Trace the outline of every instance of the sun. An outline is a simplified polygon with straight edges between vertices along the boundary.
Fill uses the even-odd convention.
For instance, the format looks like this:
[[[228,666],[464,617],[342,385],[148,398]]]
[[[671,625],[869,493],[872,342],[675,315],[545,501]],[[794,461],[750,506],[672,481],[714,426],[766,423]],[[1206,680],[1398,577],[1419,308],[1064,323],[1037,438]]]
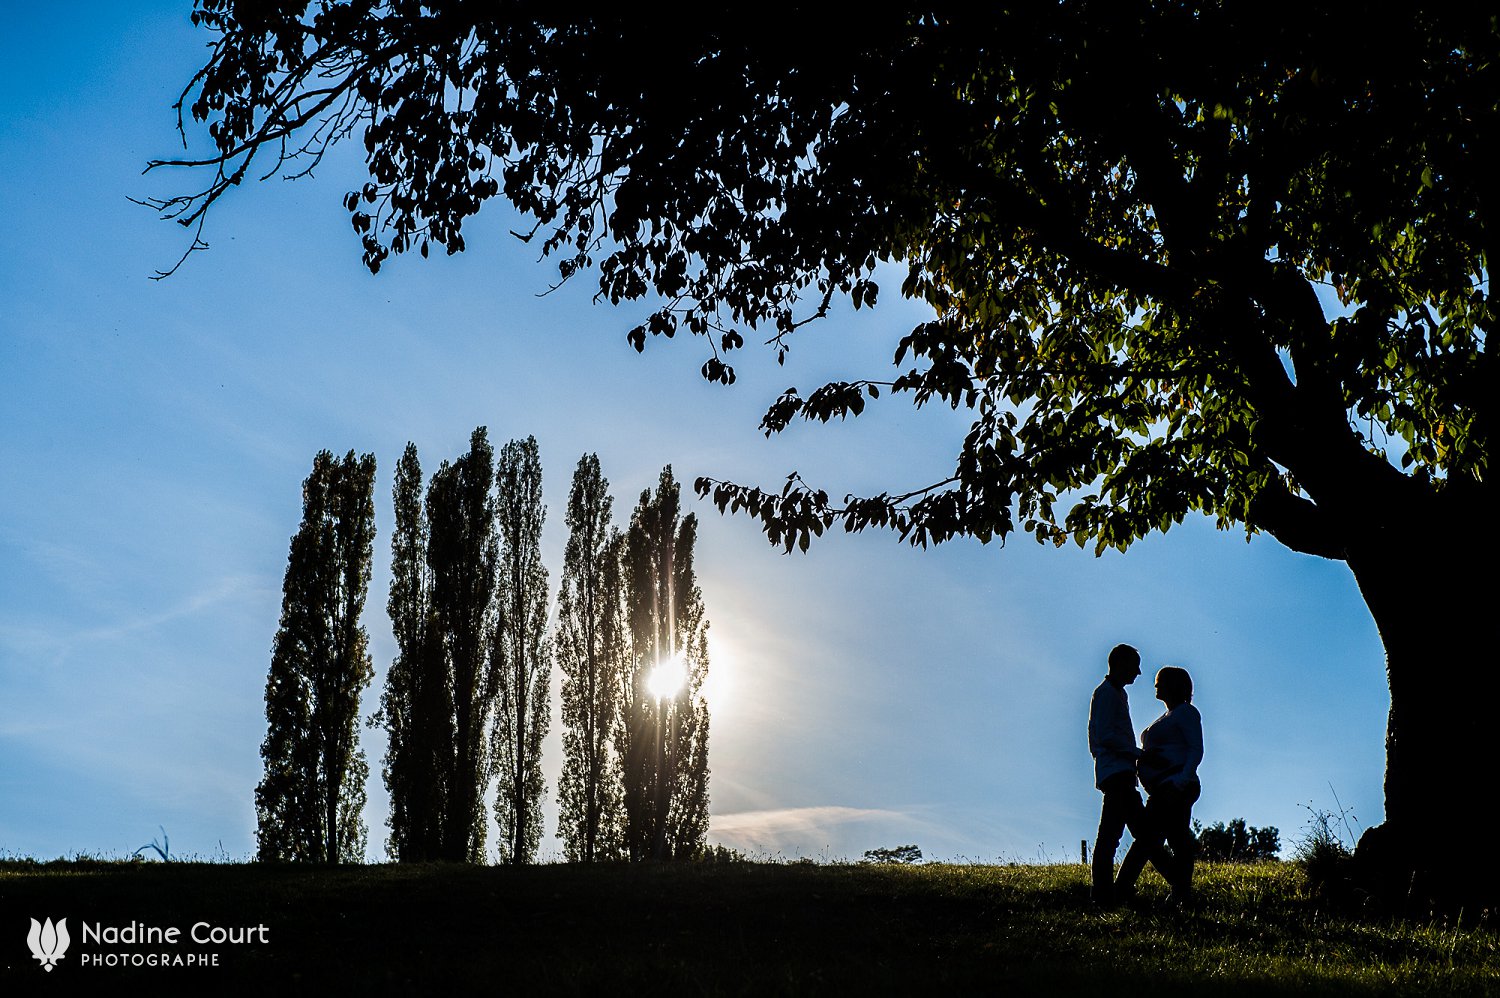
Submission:
[[[647,676],[646,685],[652,697],[658,700],[670,699],[685,685],[687,674],[687,664],[683,653],[679,652],[660,661]]]

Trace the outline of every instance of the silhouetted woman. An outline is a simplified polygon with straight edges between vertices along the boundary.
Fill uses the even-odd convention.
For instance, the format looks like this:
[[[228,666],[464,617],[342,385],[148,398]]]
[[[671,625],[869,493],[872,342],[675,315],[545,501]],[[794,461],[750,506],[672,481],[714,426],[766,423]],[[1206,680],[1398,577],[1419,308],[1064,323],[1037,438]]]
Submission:
[[[1155,681],[1156,697],[1166,705],[1166,712],[1146,727],[1141,736],[1142,754],[1137,766],[1140,782],[1150,795],[1146,805],[1147,835],[1134,841],[1123,860],[1117,882],[1117,895],[1126,899],[1133,893],[1136,881],[1148,858],[1169,883],[1174,901],[1185,902],[1190,898],[1196,843],[1190,826],[1192,806],[1202,793],[1197,772],[1204,753],[1201,716],[1192,703],[1192,681],[1185,669],[1170,666],[1159,669]],[[1170,854],[1162,847],[1164,842],[1170,849]]]

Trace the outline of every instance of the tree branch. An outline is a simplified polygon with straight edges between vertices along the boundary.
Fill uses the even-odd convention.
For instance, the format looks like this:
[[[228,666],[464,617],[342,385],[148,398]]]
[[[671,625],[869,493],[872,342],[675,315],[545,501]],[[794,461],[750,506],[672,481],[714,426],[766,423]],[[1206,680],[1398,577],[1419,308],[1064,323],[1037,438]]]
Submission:
[[[1331,516],[1315,503],[1293,493],[1281,476],[1273,474],[1267,485],[1258,492],[1249,504],[1248,521],[1252,527],[1264,531],[1292,550],[1334,560],[1347,560],[1347,555],[1343,541],[1344,523],[1339,517]]]

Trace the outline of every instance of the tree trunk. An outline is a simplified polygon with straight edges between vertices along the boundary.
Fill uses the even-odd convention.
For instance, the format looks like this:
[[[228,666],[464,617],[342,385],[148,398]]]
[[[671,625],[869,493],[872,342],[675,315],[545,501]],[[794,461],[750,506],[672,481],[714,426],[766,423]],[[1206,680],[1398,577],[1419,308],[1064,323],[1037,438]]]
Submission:
[[[1372,543],[1349,549],[1349,564],[1375,620],[1385,648],[1391,701],[1386,742],[1385,821],[1362,835],[1355,854],[1360,878],[1383,897],[1415,906],[1436,899],[1446,903],[1491,904],[1500,898],[1500,861],[1488,847],[1486,831],[1470,821],[1491,789],[1500,702],[1500,664],[1497,660],[1497,620],[1487,579],[1496,562],[1496,543],[1484,519],[1459,522],[1450,517],[1434,517],[1417,524],[1406,522],[1378,532]]]

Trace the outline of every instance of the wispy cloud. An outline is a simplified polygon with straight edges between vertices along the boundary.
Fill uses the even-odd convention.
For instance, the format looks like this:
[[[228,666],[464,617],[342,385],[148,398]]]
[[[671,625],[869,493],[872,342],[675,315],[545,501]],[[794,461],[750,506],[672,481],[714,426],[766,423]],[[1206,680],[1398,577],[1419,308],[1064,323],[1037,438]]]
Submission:
[[[775,854],[804,854],[813,850],[832,848],[836,854],[854,849],[859,841],[873,840],[880,835],[915,833],[931,826],[923,819],[902,811],[829,805],[747,811],[711,816],[710,833],[717,842],[745,852]]]
[[[252,575],[226,575],[210,583],[199,591],[186,595],[171,605],[155,610],[132,614],[122,614],[109,621],[95,626],[51,629],[12,624],[0,619],[0,646],[10,647],[19,654],[59,657],[67,655],[80,645],[115,642],[156,629],[180,619],[192,617],[221,604],[268,591],[266,580]]]

